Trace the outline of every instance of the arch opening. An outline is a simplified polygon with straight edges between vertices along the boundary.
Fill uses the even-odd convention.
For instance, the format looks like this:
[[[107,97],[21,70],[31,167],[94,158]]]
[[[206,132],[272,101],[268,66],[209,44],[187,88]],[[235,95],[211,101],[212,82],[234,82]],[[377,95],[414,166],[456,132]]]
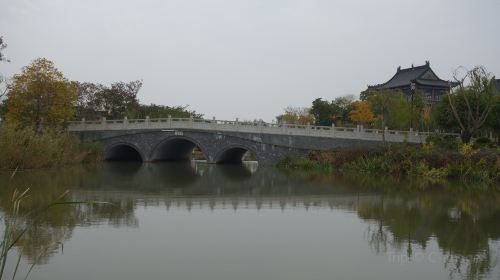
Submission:
[[[189,140],[181,138],[175,138],[177,139],[172,139],[160,144],[154,151],[151,157],[151,161],[155,162],[162,161],[181,161],[198,160],[202,160],[206,159],[202,151],[197,144]]]
[[[105,161],[126,161],[141,162],[143,161],[142,157],[138,151],[133,147],[129,145],[125,144],[121,144],[114,146],[106,150],[105,155],[104,157]]]
[[[252,152],[247,149],[240,147],[234,147],[226,150],[221,154],[216,162],[216,163],[225,164],[242,164],[243,162],[252,161],[256,161],[256,157],[255,156]]]

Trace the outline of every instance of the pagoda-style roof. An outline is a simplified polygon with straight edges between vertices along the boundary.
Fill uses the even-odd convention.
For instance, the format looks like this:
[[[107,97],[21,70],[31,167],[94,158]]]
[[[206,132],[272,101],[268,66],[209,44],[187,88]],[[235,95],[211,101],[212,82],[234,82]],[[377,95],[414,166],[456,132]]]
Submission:
[[[399,66],[396,73],[390,80],[385,83],[371,86],[367,87],[370,89],[392,89],[397,88],[410,87],[411,83],[413,82],[419,85],[426,86],[447,88],[450,84],[450,81],[441,80],[434,72],[430,67],[429,61],[426,61],[426,65],[418,66],[414,67],[413,64],[411,68],[402,69]]]

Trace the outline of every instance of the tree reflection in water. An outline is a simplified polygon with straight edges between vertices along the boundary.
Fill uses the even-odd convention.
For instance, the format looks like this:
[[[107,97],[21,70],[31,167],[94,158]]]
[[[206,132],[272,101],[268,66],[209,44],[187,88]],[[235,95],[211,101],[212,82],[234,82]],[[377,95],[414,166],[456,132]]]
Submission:
[[[230,208],[236,211],[240,208],[281,208],[284,212],[288,208],[300,207],[308,209],[312,207],[349,210],[367,223],[366,239],[375,252],[381,254],[395,251],[405,255],[411,261],[416,251],[425,251],[429,244],[437,244],[446,259],[440,260],[450,273],[450,278],[479,279],[489,273],[498,261],[498,252],[491,247],[500,240],[500,195],[496,192],[475,191],[467,187],[465,192],[451,191],[458,188],[448,184],[418,180],[409,181],[358,176],[351,177],[321,174],[283,174],[272,168],[249,166],[221,166],[191,163],[183,164],[161,163],[155,164],[117,163],[52,170],[21,172],[11,180],[8,173],[0,175],[0,210],[7,218],[10,214],[12,193],[16,188],[20,190],[31,187],[31,196],[22,205],[22,211],[39,208],[51,202],[68,189],[72,192],[67,200],[91,200],[108,201],[118,206],[120,210],[104,205],[80,205],[55,207],[35,220],[26,220],[25,224],[33,224],[17,246],[30,263],[47,263],[51,257],[61,249],[61,244],[70,239],[76,227],[85,227],[97,224],[106,224],[116,227],[139,227],[139,219],[134,215],[138,206],[157,207],[164,205],[167,210],[175,206],[190,210],[200,208]]]
[[[12,214],[12,196],[15,190],[24,190],[29,186],[29,196],[21,202],[19,215],[24,221],[20,223],[21,227],[15,230],[19,233],[26,228],[27,230],[15,246],[27,258],[29,263],[45,264],[56,253],[62,248],[64,242],[70,239],[76,226],[87,226],[104,222],[119,226],[137,226],[138,222],[133,215],[134,204],[132,200],[127,201],[111,199],[107,201],[119,206],[119,208],[101,204],[92,204],[58,205],[42,211],[36,211],[43,209],[49,204],[53,202],[68,190],[79,185],[79,179],[87,175],[87,170],[80,168],[68,168],[61,172],[57,170],[46,170],[23,172],[18,172],[12,179],[5,173],[0,175],[0,210],[4,219],[9,219]],[[62,202],[73,201],[79,201],[78,197],[71,194],[62,198]],[[32,211],[39,214],[33,215],[25,215]]]
[[[499,196],[490,194],[474,195],[461,193],[463,194],[452,194],[432,195],[383,197],[379,201],[367,202],[358,206],[358,217],[371,222],[367,232],[368,242],[377,253],[385,252],[389,250],[404,251],[411,260],[415,245],[424,251],[430,240],[435,240],[445,258],[444,264],[450,273],[450,278],[479,279],[489,273],[497,260],[492,258],[491,244],[500,239],[500,201]]]

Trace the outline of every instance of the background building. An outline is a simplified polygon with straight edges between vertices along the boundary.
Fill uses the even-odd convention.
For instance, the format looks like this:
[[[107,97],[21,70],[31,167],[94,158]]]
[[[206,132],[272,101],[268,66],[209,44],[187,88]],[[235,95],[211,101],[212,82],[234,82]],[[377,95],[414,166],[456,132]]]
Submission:
[[[371,86],[368,86],[368,90],[384,89],[399,90],[403,92],[410,100],[413,94],[419,94],[422,96],[423,100],[432,105],[438,102],[443,96],[449,92],[450,88],[456,86],[456,83],[448,81],[442,80],[437,76],[431,68],[429,61],[426,61],[425,65],[414,67],[412,64],[411,68],[402,69],[399,66],[395,75],[390,80],[385,83]]]

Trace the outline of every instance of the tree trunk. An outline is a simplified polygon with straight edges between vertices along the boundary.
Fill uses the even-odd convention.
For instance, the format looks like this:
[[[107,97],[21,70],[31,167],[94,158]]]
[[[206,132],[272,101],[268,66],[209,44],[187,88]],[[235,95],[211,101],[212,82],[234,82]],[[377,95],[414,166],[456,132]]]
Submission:
[[[471,131],[466,130],[462,130],[460,134],[461,139],[464,144],[468,144],[470,141],[472,136],[470,132]]]

